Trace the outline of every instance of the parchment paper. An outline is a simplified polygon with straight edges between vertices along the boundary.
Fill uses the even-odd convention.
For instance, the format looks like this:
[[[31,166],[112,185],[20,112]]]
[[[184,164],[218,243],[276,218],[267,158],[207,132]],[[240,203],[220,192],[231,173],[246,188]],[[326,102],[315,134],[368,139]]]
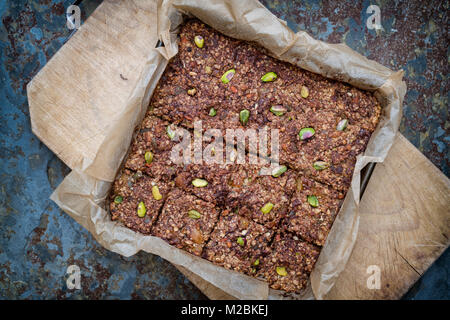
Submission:
[[[384,109],[379,126],[372,135],[364,155],[358,157],[351,187],[331,230],[311,276],[311,285],[304,294],[293,298],[312,298],[323,299],[345,266],[355,243],[359,224],[358,208],[360,189],[360,171],[368,162],[383,162],[392,144],[400,123],[403,98],[407,88],[402,79],[402,71],[394,72],[383,66],[360,55],[343,44],[332,45],[314,39],[304,32],[293,33],[282,20],[278,19],[257,1],[226,0],[169,0],[158,2],[157,20],[153,17],[158,24],[158,37],[166,45],[157,49],[149,47],[149,56],[135,89],[131,92],[118,117],[105,130],[105,139],[96,151],[96,158],[81,169],[75,168],[58,187],[51,197],[61,208],[92,233],[96,240],[107,249],[128,257],[142,250],[156,254],[173,263],[184,267],[228,293],[240,299],[252,299],[283,298],[279,291],[269,290],[266,283],[238,273],[224,269],[169,245],[160,239],[136,233],[111,220],[104,206],[111,184],[129,146],[135,126],[140,123],[154,88],[168,60],[177,53],[176,35],[178,27],[183,20],[183,14],[195,16],[217,30],[231,37],[256,42],[268,49],[273,56],[292,63],[310,71],[335,79],[345,81],[359,88],[373,90]],[[85,126],[95,125],[98,118]],[[44,144],[46,137],[41,135]],[[37,123],[41,119],[32,119]]]

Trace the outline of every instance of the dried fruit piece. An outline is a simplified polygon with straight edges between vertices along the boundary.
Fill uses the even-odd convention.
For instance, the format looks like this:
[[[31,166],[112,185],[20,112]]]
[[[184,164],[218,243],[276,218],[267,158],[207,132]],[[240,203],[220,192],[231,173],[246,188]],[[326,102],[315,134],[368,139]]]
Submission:
[[[148,164],[152,163],[153,159],[153,153],[149,151],[147,151],[144,156],[144,158],[147,164]]]
[[[193,219],[197,219],[201,218],[201,213],[196,210],[190,210],[189,209],[188,216]]]
[[[303,98],[307,98],[309,95],[309,90],[306,86],[302,86],[301,91],[300,93]]]
[[[191,88],[193,89],[190,89],[187,91],[188,95],[193,96],[196,94],[197,90],[195,88]]]
[[[276,267],[276,271],[278,275],[283,276],[287,276],[287,272],[285,267]]]
[[[314,169],[315,169],[319,171],[329,168],[329,164],[327,162],[323,161],[315,161],[313,165]]]
[[[299,131],[299,136],[301,140],[305,140],[310,138],[315,134],[315,130],[312,128],[304,128]]]
[[[114,198],[114,203],[119,204],[123,202],[123,197],[119,195]]]
[[[248,110],[244,109],[245,110],[241,110],[239,115],[240,121],[244,126],[248,121],[250,114],[250,112]]]
[[[202,36],[198,35],[194,37],[194,42],[198,48],[203,48],[204,44],[204,38]]]
[[[237,239],[237,243],[241,246],[244,246],[244,242],[245,243],[243,238],[242,237],[238,237]]]
[[[143,218],[146,214],[146,209],[145,205],[142,201],[138,203],[137,213],[138,217]]]
[[[163,198],[161,194],[157,185],[154,185],[152,188],[152,194],[155,200],[161,200]]]
[[[284,165],[282,165],[272,170],[272,176],[274,177],[278,177],[282,175],[283,173],[287,171],[287,167]]]
[[[209,111],[209,116],[214,117],[217,113],[217,111],[213,108],[212,107]]]
[[[273,81],[277,78],[277,74],[273,72],[269,72],[265,74],[261,77],[261,80],[264,82],[269,82]]]
[[[261,211],[264,215],[265,214],[271,213],[270,212],[274,206],[275,205],[271,203],[270,202],[266,203],[261,209]]]
[[[235,69],[231,69],[227,71],[222,75],[221,80],[224,84],[229,83],[234,76],[235,74]]]
[[[206,180],[198,178],[197,178],[193,180],[192,183],[195,187],[205,187],[209,184],[208,183]]]
[[[348,122],[348,120],[346,119],[342,119],[338,124],[336,129],[339,131],[343,131],[347,128]]]
[[[270,111],[277,116],[281,116],[288,111],[287,110],[286,108],[285,108],[281,105],[275,105],[270,108]]]
[[[202,233],[196,228],[193,228],[191,232],[190,236],[193,242],[199,244],[203,243],[204,240],[203,239]]]
[[[317,197],[313,195],[309,195],[307,198],[308,203],[313,207],[318,207],[319,205],[319,203]]]

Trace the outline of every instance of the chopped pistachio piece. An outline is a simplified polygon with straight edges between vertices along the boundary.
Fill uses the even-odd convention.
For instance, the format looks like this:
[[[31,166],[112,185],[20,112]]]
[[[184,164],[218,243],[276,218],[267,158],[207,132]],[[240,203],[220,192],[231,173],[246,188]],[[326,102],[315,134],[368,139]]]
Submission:
[[[143,218],[146,214],[146,209],[145,205],[142,201],[138,203],[137,213],[138,217],[139,217]]]
[[[317,197],[313,195],[311,195],[307,197],[307,200],[309,204],[313,207],[318,207],[319,205],[319,203]]]
[[[272,176],[274,177],[278,177],[282,175],[283,173],[287,171],[287,167],[283,165],[280,166],[272,170]]]
[[[187,91],[188,95],[193,96],[196,94],[197,90],[194,88],[192,88]]]
[[[244,126],[248,121],[250,114],[250,112],[248,110],[244,109],[245,110],[241,110],[239,115],[240,121]]]
[[[204,44],[204,38],[202,36],[198,35],[194,37],[194,42],[198,48],[203,48]]]
[[[166,132],[170,139],[174,139],[176,134],[176,133],[172,128],[170,125],[168,127],[167,125]]]
[[[315,169],[319,171],[329,168],[329,164],[327,162],[323,161],[315,161],[313,165],[314,169]]]
[[[214,117],[217,113],[217,111],[213,108],[212,107],[209,111],[209,116]]]
[[[234,76],[235,74],[235,69],[231,69],[227,71],[222,75],[221,80],[224,84],[229,83]]]
[[[299,136],[301,140],[305,140],[310,138],[315,134],[315,130],[312,128],[304,128],[299,131]]]
[[[281,105],[275,105],[271,107],[270,110],[273,114],[277,116],[281,116],[288,111],[288,110]]]
[[[114,203],[119,204],[123,202],[123,197],[119,195],[114,198]]]
[[[285,267],[276,267],[276,271],[278,275],[283,276],[287,276],[287,272]]]
[[[197,178],[193,180],[192,183],[195,187],[205,187],[209,184],[208,183],[206,180],[198,178]]]
[[[244,239],[242,237],[238,237],[237,239],[237,243],[241,246],[244,246]]]
[[[342,119],[338,124],[336,129],[339,131],[343,131],[347,128],[348,122],[348,120],[346,119]]]
[[[258,266],[260,262],[259,259],[256,259],[253,264],[254,266]]]
[[[144,156],[146,163],[148,164],[152,163],[153,159],[153,153],[149,151],[147,151]]]
[[[277,74],[273,72],[269,72],[265,74],[261,77],[261,80],[264,82],[269,82],[273,81],[277,78]]]
[[[154,185],[152,188],[152,194],[155,200],[161,200],[163,198],[161,194],[157,185]]]
[[[196,210],[192,210],[194,209],[190,210],[189,209],[188,216],[193,219],[197,219],[201,218],[201,213]]]
[[[265,214],[271,213],[270,212],[274,206],[275,205],[271,203],[270,202],[266,203],[261,209],[261,211],[264,215]]]
[[[302,86],[301,91],[300,93],[303,98],[307,98],[309,95],[309,90],[306,86]]]
[[[212,72],[212,70],[210,66],[206,66],[205,69],[206,74],[211,74]]]

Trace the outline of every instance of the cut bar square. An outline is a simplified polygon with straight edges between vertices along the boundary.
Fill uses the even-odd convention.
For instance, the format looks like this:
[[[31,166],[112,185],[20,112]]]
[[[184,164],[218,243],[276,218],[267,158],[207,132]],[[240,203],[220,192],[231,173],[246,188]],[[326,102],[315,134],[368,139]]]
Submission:
[[[204,250],[203,257],[214,263],[230,269],[248,274],[252,274],[252,267],[256,260],[268,253],[268,247],[274,232],[246,218],[225,209],[221,215],[218,223],[213,232],[209,241]]]
[[[141,174],[137,174],[128,170],[124,170],[120,176],[114,183],[112,191],[110,195],[110,211],[112,216],[112,220],[117,220],[121,222],[129,228],[145,234],[150,234],[152,228],[167,195],[174,185],[173,182],[166,182]],[[138,205],[142,202],[145,208],[145,214],[142,218],[138,216]],[[153,193],[154,187],[157,187],[161,198],[156,199]]]
[[[257,270],[256,275],[265,279],[269,282],[270,288],[278,290],[282,290],[289,292],[299,293],[307,284],[309,276],[320,253],[320,248],[314,245],[308,243],[288,234],[283,235],[277,234],[272,245],[270,254],[260,260],[258,265],[255,267]]]
[[[185,250],[195,255],[200,255],[205,244],[209,238],[210,234],[218,219],[219,211],[213,204],[202,200],[193,195],[188,194],[176,187],[168,196],[160,215],[152,231],[152,235],[157,236],[165,240],[172,245]]]
[[[329,186],[306,177],[302,177],[301,182],[301,187],[292,197],[287,216],[283,222],[283,227],[288,231],[298,236],[306,241],[322,246],[325,242],[329,231],[339,210],[344,198],[344,193],[335,190]]]

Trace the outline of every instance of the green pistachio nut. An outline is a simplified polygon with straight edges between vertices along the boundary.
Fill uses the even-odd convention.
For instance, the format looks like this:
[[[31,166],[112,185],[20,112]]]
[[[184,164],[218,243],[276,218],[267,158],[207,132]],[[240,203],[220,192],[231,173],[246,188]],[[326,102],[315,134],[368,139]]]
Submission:
[[[282,116],[283,114],[287,112],[287,109],[281,105],[275,105],[271,107],[270,110],[274,115],[278,116]]]
[[[193,186],[198,188],[205,187],[208,185],[208,181],[207,181],[203,179],[197,178],[193,180],[192,183]]]
[[[198,35],[194,37],[194,42],[198,48],[203,48],[204,44],[204,38],[202,36]]]
[[[152,188],[152,194],[155,200],[161,200],[163,198],[161,194],[157,185],[154,185]]]
[[[234,70],[236,69],[230,69],[223,74],[221,78],[222,83],[226,84],[229,83],[234,76],[236,71]]]
[[[317,207],[319,206],[319,202],[316,196],[313,195],[309,195],[307,198],[308,203],[313,207]]]
[[[273,72],[269,72],[265,74],[261,77],[261,80],[264,82],[269,82],[273,81],[277,78],[277,74]]]
[[[272,170],[272,176],[276,178],[277,177],[281,176],[283,173],[287,171],[287,167],[283,165],[280,166]]]
[[[201,218],[201,213],[196,210],[190,210],[189,209],[188,216],[193,219],[197,219]]]
[[[142,201],[138,203],[137,213],[138,217],[143,218],[146,214],[146,209],[145,205]]]
[[[278,275],[283,276],[287,276],[287,272],[285,267],[276,267],[276,271]]]
[[[244,109],[245,110],[241,110],[239,115],[240,121],[244,126],[247,122],[248,122],[250,114],[250,112],[248,110]]]
[[[273,208],[274,206],[275,205],[269,202],[267,203],[261,208],[261,212],[264,214],[268,214]]]
[[[176,135],[176,131],[172,129],[171,125],[169,125],[168,127],[167,125],[166,132],[167,134],[170,139],[174,139]]]
[[[310,138],[315,134],[315,130],[312,128],[304,128],[299,131],[299,136],[301,140],[305,140]]]
[[[347,119],[343,119],[341,120],[340,120],[336,128],[339,131],[343,131],[347,128],[348,124],[348,120]]]
[[[149,151],[147,151],[144,156],[144,158],[147,164],[148,164],[152,163],[153,159],[153,153]]]
[[[314,169],[318,170],[319,171],[324,170],[328,168],[329,168],[329,164],[327,162],[323,161],[315,161],[313,165]]]
[[[306,86],[302,86],[301,91],[300,93],[303,98],[307,98],[309,95],[309,90]]]

